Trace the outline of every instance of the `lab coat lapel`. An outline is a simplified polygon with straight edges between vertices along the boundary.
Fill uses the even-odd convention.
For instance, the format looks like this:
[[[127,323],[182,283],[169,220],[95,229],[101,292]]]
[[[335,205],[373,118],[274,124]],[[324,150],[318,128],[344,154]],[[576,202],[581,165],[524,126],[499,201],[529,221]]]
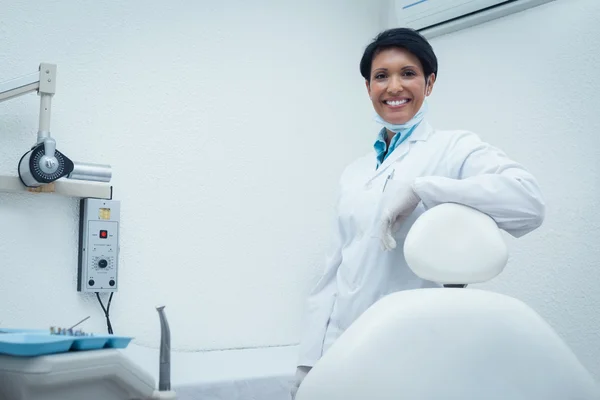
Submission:
[[[427,140],[433,129],[425,119],[419,125],[412,134],[389,155],[369,179],[370,182],[387,171],[389,167],[393,165],[407,154],[410,148],[415,142]]]

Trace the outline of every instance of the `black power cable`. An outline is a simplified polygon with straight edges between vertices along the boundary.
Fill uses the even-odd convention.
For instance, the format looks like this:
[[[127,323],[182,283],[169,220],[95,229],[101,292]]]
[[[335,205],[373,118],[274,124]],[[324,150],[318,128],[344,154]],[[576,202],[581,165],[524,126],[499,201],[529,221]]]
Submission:
[[[108,333],[113,335],[113,330],[111,322],[110,323],[109,312],[111,303],[114,292],[111,292],[109,298],[106,309],[100,297],[99,292],[96,292],[96,295],[101,306],[104,312],[105,317],[106,317]]]

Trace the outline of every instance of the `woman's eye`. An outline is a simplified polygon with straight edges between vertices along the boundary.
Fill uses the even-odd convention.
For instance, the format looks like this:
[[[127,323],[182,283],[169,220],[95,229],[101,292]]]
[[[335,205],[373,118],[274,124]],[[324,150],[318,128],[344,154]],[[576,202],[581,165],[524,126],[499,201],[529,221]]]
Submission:
[[[411,70],[406,70],[408,71],[404,71],[404,75],[407,76],[415,76],[416,74],[415,72]]]
[[[375,79],[383,79],[387,76],[384,75],[386,74],[380,73],[375,75]]]

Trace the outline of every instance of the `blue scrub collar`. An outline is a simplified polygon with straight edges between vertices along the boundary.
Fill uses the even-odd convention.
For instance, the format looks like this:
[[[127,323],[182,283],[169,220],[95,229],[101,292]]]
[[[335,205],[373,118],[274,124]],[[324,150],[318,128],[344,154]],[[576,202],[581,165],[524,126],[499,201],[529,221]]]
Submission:
[[[425,101],[421,108],[410,121],[404,124],[392,124],[384,120],[383,120],[377,113],[373,120],[385,126],[380,131],[374,146],[376,152],[377,164],[377,168],[381,165],[386,158],[402,143],[408,138],[422,121],[428,109],[428,105]],[[386,128],[396,133],[390,142],[389,150],[386,141],[387,132]]]

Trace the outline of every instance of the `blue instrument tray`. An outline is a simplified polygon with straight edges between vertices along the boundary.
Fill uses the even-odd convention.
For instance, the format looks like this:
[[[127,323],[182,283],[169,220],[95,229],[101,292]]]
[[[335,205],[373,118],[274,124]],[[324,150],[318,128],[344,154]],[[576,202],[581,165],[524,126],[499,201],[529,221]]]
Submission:
[[[4,354],[14,356],[37,356],[76,351],[94,350],[106,348],[126,348],[133,338],[129,337],[110,335],[82,336],[52,335],[46,331],[36,330],[26,330],[4,329],[0,328],[0,354]]]

